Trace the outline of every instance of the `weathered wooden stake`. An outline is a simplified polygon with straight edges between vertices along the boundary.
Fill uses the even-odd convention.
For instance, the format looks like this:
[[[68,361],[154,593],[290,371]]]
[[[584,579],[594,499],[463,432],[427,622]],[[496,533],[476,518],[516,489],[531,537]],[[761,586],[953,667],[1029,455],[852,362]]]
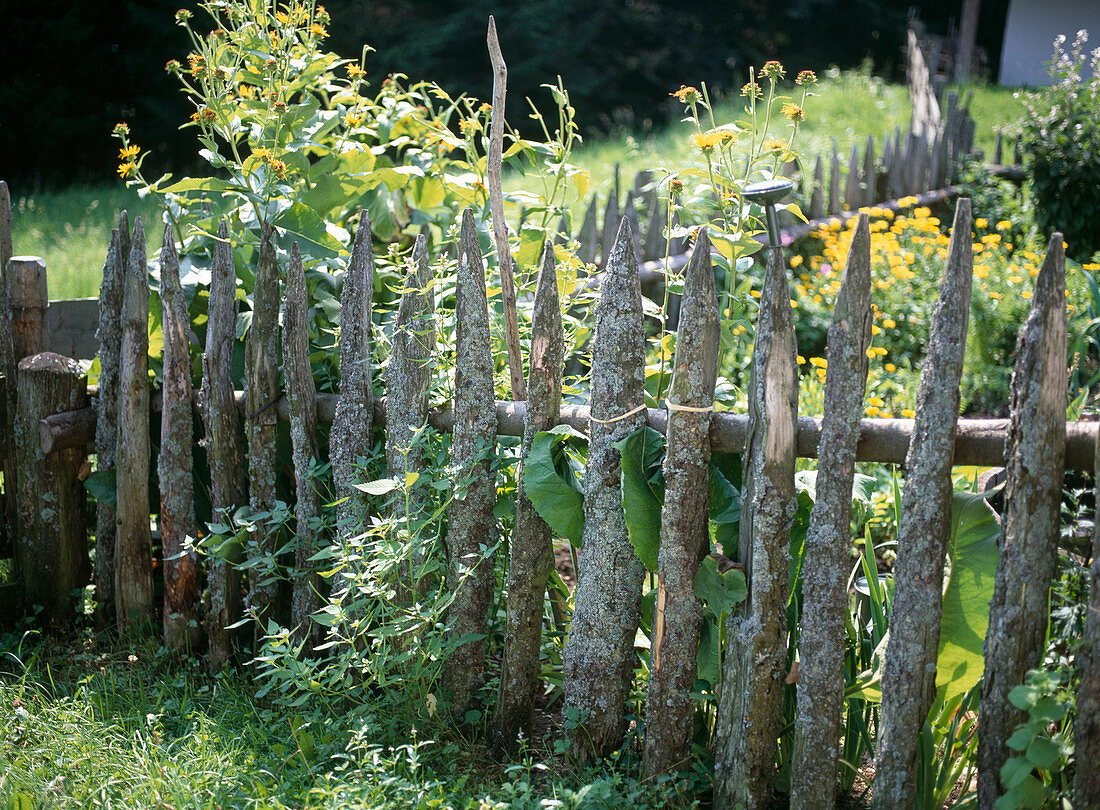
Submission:
[[[835,140],[833,142],[830,169],[830,178],[828,212],[830,215],[839,213],[841,209],[841,167],[838,146]]]
[[[104,264],[99,297],[99,320],[96,333],[100,363],[99,389],[96,400],[97,421],[95,435],[97,472],[115,471],[118,433],[119,371],[121,357],[123,301],[130,243],[129,220],[124,210],[120,215],[118,228],[113,230]],[[94,584],[96,601],[100,604],[100,622],[104,624],[114,618],[114,563],[117,528],[116,505],[96,501]]]
[[[562,395],[562,380],[565,347],[553,247],[548,242],[544,249],[534,300],[527,408],[519,468],[514,529],[509,550],[505,644],[496,722],[498,744],[508,751],[514,747],[521,732],[529,732],[541,672],[540,648],[546,586],[553,563],[552,532],[528,500],[523,479],[524,466],[536,432],[548,430],[558,424]]]
[[[86,378],[76,361],[50,352],[46,352],[22,359],[18,367],[18,408],[15,439],[18,471],[18,505],[22,529],[16,547],[26,605],[42,605],[44,622],[51,627],[70,627],[76,613],[71,591],[84,588],[88,581],[89,565],[85,523],[86,495],[78,475],[86,454],[81,447],[47,455],[40,448],[38,422],[47,415],[87,405]]]
[[[516,295],[513,271],[513,259],[510,252],[503,200],[502,177],[501,178],[507,78],[507,67],[499,44],[494,17],[489,15],[487,43],[493,70],[493,97],[490,128],[490,137],[486,171],[490,198],[492,227],[498,260],[505,327],[505,339],[512,395],[514,400],[526,400],[526,392],[522,369],[522,360],[516,306]]]
[[[150,426],[148,359],[148,329],[149,291],[146,244],[142,220],[138,216],[135,223],[124,280],[121,346],[118,383],[118,430],[116,484],[116,543],[114,559],[114,590],[117,626],[121,632],[129,632],[151,620],[153,606],[152,553],[149,500]]]
[[[344,277],[341,298],[340,347],[340,397],[330,435],[330,454],[336,498],[343,499],[338,508],[338,534],[346,540],[361,532],[366,504],[364,494],[351,486],[362,477],[359,460],[369,455],[372,442],[373,422],[373,404],[371,338],[371,309],[374,284],[371,231],[368,212],[362,209],[350,259]]]
[[[295,513],[297,542],[295,556],[295,575],[293,585],[291,619],[296,638],[314,646],[323,639],[323,627],[310,617],[321,607],[322,579],[310,558],[320,550],[323,533],[320,523],[320,498],[314,468],[318,460],[316,435],[317,419],[315,400],[316,391],[310,364],[308,301],[303,263],[296,241],[292,246],[288,273],[283,324],[284,356],[284,371],[289,409],[296,491]]]
[[[810,198],[810,215],[811,219],[821,219],[825,214],[824,207],[823,190],[824,186],[823,179],[823,168],[821,156],[819,154],[815,160]]]
[[[493,367],[484,272],[472,209],[465,209],[462,220],[456,294],[455,424],[451,452],[452,477],[457,491],[447,507],[447,587],[456,594],[448,612],[448,622],[456,638],[471,634],[477,637],[454,650],[446,663],[445,681],[457,719],[478,705],[477,694],[485,679],[486,636],[493,580],[493,551],[498,541],[493,510],[496,502],[494,458],[496,426]]]
[[[1066,430],[1067,386],[1065,264],[1062,233],[1054,233],[1036,281],[1028,320],[1020,330],[1010,394],[1010,428],[1007,451],[1003,536],[985,642],[978,747],[978,799],[981,810],[992,810],[1002,792],[1000,772],[1009,754],[1007,740],[1027,715],[1010,704],[1008,693],[1025,682],[1027,671],[1040,665],[1046,640],[1049,594],[1057,561]]]
[[[768,806],[774,790],[774,767],[786,670],[787,644],[785,612],[788,600],[789,540],[796,507],[794,475],[797,410],[797,353],[785,260],[780,247],[770,248],[754,345],[749,392],[749,429],[743,463],[744,474],[738,553],[748,581],[749,595],[741,610],[734,610],[727,622],[727,644],[716,732],[715,807],[721,810],[742,804],[750,810]]]
[[[0,539],[4,539],[14,547],[14,540],[18,533],[18,513],[16,493],[16,474],[14,463],[15,447],[13,442],[16,395],[16,361],[13,348],[11,320],[9,314],[7,271],[12,252],[10,195],[6,182],[0,180],[0,372],[6,379],[3,393],[4,419],[0,426],[5,433],[0,441],[0,470],[4,475],[5,484],[3,514],[0,518]]]
[[[872,206],[877,201],[877,174],[873,136],[868,136],[864,155],[862,177],[864,188],[863,205]]]
[[[620,474],[621,454],[615,445],[645,424],[643,393],[645,344],[639,276],[628,222],[622,222],[610,255],[595,315],[595,335],[592,342],[591,415],[589,453],[584,482],[584,530],[574,614],[563,662],[566,711],[577,713],[577,723],[569,732],[572,755],[579,761],[606,756],[621,744],[625,727],[624,713],[635,661],[633,644],[638,624],[644,567],[629,542],[623,511]]]
[[[917,394],[916,421],[906,463],[907,474],[899,528],[899,554],[895,569],[895,593],[882,682],[882,702],[872,806],[878,810],[911,808],[915,799],[915,769],[919,734],[933,701],[942,608],[942,590],[952,493],[950,472],[960,399],[959,385],[963,364],[973,270],[971,244],[972,225],[970,199],[960,198],[957,204],[947,262],[932,323],[926,357]]]
[[[595,262],[598,247],[597,198],[594,194],[587,208],[578,237],[578,257],[584,264],[591,264]]]
[[[413,435],[427,423],[429,408],[429,391],[432,373],[431,366],[436,347],[436,329],[434,321],[434,280],[429,261],[427,240],[421,235],[416,241],[393,329],[391,354],[385,371],[387,423],[385,438],[388,475],[403,481],[410,472],[419,475],[425,468],[422,444]],[[405,499],[394,499],[393,510],[394,517],[414,519],[420,514],[424,499],[415,489],[408,498],[413,515],[406,515]],[[410,551],[410,575],[414,577],[431,539],[415,535],[410,529],[410,536],[423,544]],[[420,583],[410,581],[410,585],[420,591]]]
[[[871,272],[869,219],[865,212],[859,215],[828,336],[827,377],[816,489],[817,493],[806,542],[802,590],[803,598],[797,719],[792,767],[791,808],[832,808],[835,802],[845,680],[844,663],[848,598],[846,584],[851,538],[850,516],[857,444],[869,363],[867,353],[871,339]]]
[[[192,405],[191,360],[189,344],[190,321],[185,298],[180,282],[178,256],[174,245],[172,228],[167,227],[160,255],[164,345],[160,452],[158,462],[160,501],[159,523],[162,545],[164,589],[163,624],[165,643],[171,648],[188,651],[197,649],[202,639],[200,617],[199,564],[195,552],[186,546],[198,539],[198,528],[194,505],[192,444],[194,439]]]
[[[850,151],[845,189],[845,204],[848,210],[855,211],[863,204],[863,196],[860,190],[860,158],[858,145],[853,143]]]
[[[269,512],[276,508],[278,497],[277,418],[275,404],[279,397],[278,375],[280,280],[271,226],[265,223],[261,230],[260,244],[253,296],[253,317],[245,343],[245,432],[247,443],[249,506],[254,513]],[[264,634],[278,598],[278,585],[276,568],[277,528],[260,523],[252,534],[246,553],[249,583],[248,609],[256,622],[255,629],[257,637]]]
[[[207,453],[211,477],[211,503],[214,520],[226,525],[232,525],[234,511],[246,502],[247,494],[244,464],[244,452],[239,415],[234,405],[231,371],[236,319],[236,277],[227,224],[222,219],[214,249],[209,303],[202,393]],[[235,652],[236,631],[229,628],[239,619],[241,611],[240,574],[236,567],[241,551],[234,542],[225,542],[219,554],[210,556],[207,567],[209,604],[206,615],[210,670],[218,671],[230,662]]]
[[[696,657],[703,615],[692,585],[700,563],[709,549],[709,478],[710,450],[709,433],[718,361],[718,302],[707,231],[700,228],[686,272],[671,381],[666,404],[669,411],[666,455],[663,467],[666,491],[661,517],[657,594],[654,612],[648,698],[646,715],[645,770],[652,777],[687,763],[690,754],[695,703],[691,698],[697,670]]]
[[[1077,653],[1077,664],[1080,675],[1074,727],[1074,754],[1078,763],[1100,763],[1100,521],[1095,521],[1092,541],[1092,563],[1089,575],[1089,607],[1080,646]],[[1100,768],[1078,765],[1074,787],[1074,800],[1076,808],[1100,808]],[[1100,503],[1100,442],[1096,443],[1093,471],[1095,492]]]
[[[606,269],[616,241],[615,228],[620,218],[618,202],[617,190],[612,190],[608,198],[604,214],[601,236],[601,242],[600,265],[601,269]]]

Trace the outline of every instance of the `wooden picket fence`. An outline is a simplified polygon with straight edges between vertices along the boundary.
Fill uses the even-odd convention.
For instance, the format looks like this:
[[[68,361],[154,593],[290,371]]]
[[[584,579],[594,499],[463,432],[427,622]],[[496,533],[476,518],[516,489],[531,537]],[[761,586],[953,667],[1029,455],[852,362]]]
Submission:
[[[563,313],[552,250],[544,250],[534,299],[527,401],[495,402],[485,267],[471,211],[462,216],[456,295],[456,376],[452,408],[430,411],[427,394],[435,349],[428,245],[419,237],[393,329],[381,400],[372,396],[371,301],[373,273],[369,224],[362,215],[343,285],[339,394],[317,394],[310,371],[306,291],[301,256],[292,249],[282,289],[270,230],[265,230],[258,259],[253,317],[245,348],[244,391],[235,391],[230,366],[236,319],[236,280],[224,225],[214,252],[201,391],[193,392],[189,328],[173,241],[167,237],[160,255],[164,345],[162,389],[150,392],[147,337],[149,289],[143,224],[122,218],[111,238],[98,310],[99,387],[91,392],[75,360],[50,351],[45,265],[40,260],[3,254],[6,309],[0,343],[5,365],[5,522],[26,604],[42,604],[46,623],[64,626],[72,617],[71,593],[89,584],[87,500],[80,483],[89,445],[100,469],[115,469],[117,501],[96,504],[95,598],[107,604],[123,632],[160,614],[167,644],[196,649],[204,629],[212,669],[233,662],[244,603],[239,559],[211,559],[204,571],[183,540],[198,536],[194,501],[193,412],[201,413],[213,513],[274,507],[277,423],[291,425],[298,539],[290,622],[298,639],[312,646],[324,633],[311,616],[320,606],[318,496],[311,480],[319,422],[327,422],[335,490],[346,517],[365,514],[365,495],[354,487],[354,459],[366,454],[373,424],[385,427],[388,473],[397,476],[423,469],[424,460],[411,450],[409,426],[452,430],[451,462],[465,479],[465,494],[448,505],[448,582],[457,593],[447,619],[456,637],[473,636],[448,661],[444,684],[459,718],[478,703],[487,676],[486,635],[494,561],[478,557],[496,538],[494,446],[498,435],[522,436],[521,466],[537,432],[567,423],[589,435],[582,550],[564,664],[566,732],[577,760],[606,756],[623,744],[645,573],[627,537],[616,443],[646,424],[666,434],[665,482],[646,720],[645,767],[655,776],[691,760],[693,688],[702,614],[692,578],[707,551],[707,470],[711,452],[741,452],[744,472],[738,561],[748,583],[748,599],[729,617],[715,738],[714,806],[768,807],[773,800],[776,750],[788,664],[786,613],[796,457],[820,457],[816,500],[807,541],[791,794],[794,807],[831,807],[835,797],[842,700],[851,495],[855,460],[904,462],[907,469],[876,752],[874,806],[912,807],[918,735],[933,701],[953,463],[1005,467],[1004,539],[988,633],[979,740],[981,804],[993,806],[1005,744],[1020,716],[1005,696],[1040,659],[1056,551],[1062,469],[1094,470],[1096,423],[1066,423],[1066,314],[1062,237],[1054,233],[1022,328],[1008,420],[960,420],[957,416],[972,274],[970,201],[957,203],[952,240],[924,361],[915,420],[862,420],[871,316],[869,217],[860,214],[829,334],[824,415],[798,417],[795,337],[783,250],[768,248],[746,415],[714,414],[718,307],[709,242],[701,231],[687,262],[671,386],[663,408],[644,408],[645,339],[638,243],[629,213],[604,248],[587,405],[562,404]],[[540,683],[539,650],[553,536],[527,498],[519,479],[514,532],[508,545],[507,631],[493,733],[505,749],[528,727]],[[160,412],[158,511],[164,603],[154,604],[149,494],[152,411]],[[250,567],[246,609],[262,628],[277,596]],[[1085,652],[1097,645],[1100,594],[1094,590]],[[273,538],[257,536],[244,554],[271,555]],[[1081,723],[1079,751],[1098,744],[1098,730]],[[1079,705],[1100,699],[1100,685],[1085,679]],[[1097,774],[1080,768],[1081,790],[1097,793]],[[278,386],[279,309],[285,391]],[[0,185],[0,211],[11,210]]]

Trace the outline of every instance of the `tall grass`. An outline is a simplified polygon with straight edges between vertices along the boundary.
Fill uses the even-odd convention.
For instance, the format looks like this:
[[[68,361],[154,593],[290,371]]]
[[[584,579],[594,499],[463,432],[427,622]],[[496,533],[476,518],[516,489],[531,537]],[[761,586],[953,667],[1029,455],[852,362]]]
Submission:
[[[134,190],[120,185],[72,188],[61,192],[48,192],[32,195],[21,195],[19,188],[12,188],[13,226],[13,249],[15,254],[39,256],[46,260],[48,290],[51,300],[98,296],[103,264],[111,230],[115,226],[120,210],[128,210],[132,223],[135,216],[143,217],[149,246],[158,246],[164,236],[157,201],[151,198],[141,199]]]

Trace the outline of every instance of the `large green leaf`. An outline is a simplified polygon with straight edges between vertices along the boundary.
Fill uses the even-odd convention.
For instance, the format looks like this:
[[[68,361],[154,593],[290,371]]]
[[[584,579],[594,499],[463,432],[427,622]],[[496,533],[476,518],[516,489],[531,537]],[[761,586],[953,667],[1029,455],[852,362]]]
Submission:
[[[328,257],[338,255],[345,247],[328,232],[326,224],[316,212],[302,202],[295,202],[278,217],[274,224],[299,239],[301,250],[316,257]]]
[[[984,665],[983,647],[989,619],[989,607],[993,594],[1001,530],[993,511],[982,494],[957,492],[953,498],[949,545],[950,571],[944,593],[937,672],[937,686],[940,700],[949,700],[972,688],[981,677]]]
[[[664,483],[661,471],[661,461],[665,447],[665,436],[652,428],[645,426],[614,445],[621,453],[622,496],[629,539],[639,558],[648,570],[656,572],[660,537],[661,511],[664,497]]]
[[[565,450],[565,445],[571,437],[583,439],[583,435],[566,425],[559,425],[551,430],[535,433],[531,449],[524,463],[523,474],[524,492],[537,512],[552,530],[555,536],[564,537],[575,545],[579,545],[582,539],[584,522],[583,505],[583,495],[577,484],[577,478]]]

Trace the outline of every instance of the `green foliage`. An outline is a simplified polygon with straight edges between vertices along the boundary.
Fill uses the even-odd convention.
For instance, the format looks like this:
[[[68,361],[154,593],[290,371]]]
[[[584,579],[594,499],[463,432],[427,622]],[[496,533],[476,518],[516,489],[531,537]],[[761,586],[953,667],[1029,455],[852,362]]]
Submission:
[[[1033,670],[1028,673],[1027,683],[1013,688],[1009,694],[1009,701],[1018,709],[1026,713],[1027,718],[1007,740],[1008,747],[1017,753],[1007,760],[999,775],[1005,793],[996,803],[997,810],[1015,810],[1066,805],[1072,794],[1072,778],[1068,778],[1065,769],[1073,751],[1072,713],[1075,691],[1063,675],[1054,671]]]
[[[1067,50],[1065,35],[1055,38],[1053,57],[1049,65],[1050,85],[1023,95],[1024,112],[1017,125],[1025,152],[1029,189],[1035,205],[1035,217],[1040,230],[1046,233],[1062,231],[1068,243],[1068,254],[1084,262],[1100,250],[1100,72],[1097,54],[1085,51],[1087,33],[1081,30]],[[1092,77],[1085,79],[1086,66]]]

